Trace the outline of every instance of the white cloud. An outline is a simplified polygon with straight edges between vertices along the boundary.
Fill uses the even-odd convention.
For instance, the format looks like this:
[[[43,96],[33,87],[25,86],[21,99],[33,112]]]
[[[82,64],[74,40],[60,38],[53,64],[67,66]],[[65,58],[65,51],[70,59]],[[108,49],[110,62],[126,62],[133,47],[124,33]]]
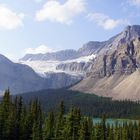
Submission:
[[[36,48],[29,48],[25,49],[25,54],[36,54],[40,53],[44,54],[48,52],[53,52],[53,50],[49,48],[49,47],[45,45],[42,45]]]
[[[23,25],[23,22],[22,21],[24,17],[24,14],[23,13],[19,13],[19,14],[11,10],[5,5],[1,4],[0,7],[0,28],[3,29],[7,29],[11,30],[9,29],[14,29]]]
[[[40,21],[49,20],[53,22],[58,22],[64,24],[68,24],[68,25],[72,23],[74,18],[85,11],[86,8],[85,7],[86,3],[85,5],[85,0],[68,0],[64,3],[62,4],[56,0],[48,0],[50,1],[46,2],[41,10],[37,11],[36,16],[37,21]]]
[[[136,6],[140,6],[140,0],[129,0],[129,3],[132,5]]]
[[[106,30],[110,30],[115,28],[119,26],[120,25],[126,25],[130,23],[125,19],[116,19],[116,20],[111,18],[108,16],[102,13],[98,13],[94,12],[96,13],[89,13],[87,17],[88,17],[89,20],[93,22],[99,26],[100,26]]]

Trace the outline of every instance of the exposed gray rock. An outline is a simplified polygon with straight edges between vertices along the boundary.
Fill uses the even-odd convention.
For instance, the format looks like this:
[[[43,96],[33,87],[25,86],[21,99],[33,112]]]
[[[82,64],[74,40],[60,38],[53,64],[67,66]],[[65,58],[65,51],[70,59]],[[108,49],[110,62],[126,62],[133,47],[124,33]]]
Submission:
[[[83,80],[72,88],[73,90],[77,90],[82,91],[89,93],[94,93],[98,95],[111,97],[114,99],[124,100],[125,99],[136,100],[140,100],[140,89],[138,84],[140,84],[138,82],[140,78],[140,71],[139,73],[140,65],[140,27],[139,25],[135,25],[133,26],[129,26],[122,32],[116,36],[108,40],[103,48],[99,51],[97,56],[92,66],[91,72],[87,75],[88,77]]]
[[[83,79],[83,77],[82,76],[78,76],[70,75],[62,72],[60,73],[46,73],[46,78],[49,82],[48,86],[50,87],[48,88],[53,88],[53,89],[72,86],[74,85]]]
[[[90,62],[84,62],[76,63],[78,62],[74,62],[70,63],[65,63],[59,64],[56,68],[57,70],[61,70],[67,72],[73,72],[79,74],[77,73],[84,75],[91,70],[92,66],[92,63]]]
[[[24,61],[30,60],[31,61],[35,61],[40,60],[38,61],[42,60],[40,61],[55,60],[62,61],[76,58],[77,52],[74,50],[64,50],[56,52],[55,52],[43,54],[29,54],[25,55],[22,59],[19,60]]]
[[[130,74],[134,72],[139,66],[140,65],[139,58],[140,54],[139,52],[140,48],[139,44],[140,44],[139,40],[140,34],[140,26],[136,25],[132,26],[129,26],[121,33],[112,39],[106,42],[110,42],[111,43],[107,43],[107,47],[106,44],[100,51],[97,56],[96,60],[93,65],[92,72],[93,74],[98,73],[99,73],[103,76],[108,76],[115,73],[120,73],[124,74],[125,73]]]
[[[13,94],[14,93],[20,93],[30,91],[34,91],[42,89],[46,89],[45,88],[47,85],[46,80],[40,77],[29,67],[25,65],[17,64],[12,62],[4,56],[2,55],[0,55],[0,90],[2,91],[8,88],[9,87]]]
[[[76,51],[77,50],[64,50],[50,53],[42,54],[26,54],[22,59],[21,57],[20,61],[41,61],[54,60],[63,61],[68,60],[72,60],[80,57],[87,56],[98,53],[101,48],[103,48],[103,47],[105,44],[105,42],[97,42],[91,41],[83,45],[83,47]]]
[[[98,54],[99,51],[105,46],[106,42],[105,42],[91,41],[87,43],[83,45],[84,46],[77,51],[80,55],[81,56],[86,56],[94,54]]]
[[[60,88],[69,86],[74,84],[81,80],[81,77],[72,76],[67,74],[62,73],[56,74],[46,74],[47,76],[47,78],[43,78],[41,77],[32,70],[29,66],[20,64],[14,63],[1,54],[0,57],[0,91],[2,91],[8,88],[11,90],[12,94],[21,93],[25,92],[34,91],[51,88]]]
[[[116,99],[130,99],[134,100],[136,99],[140,99],[140,88],[138,88],[138,82],[140,78],[140,72],[139,74],[140,64],[140,25],[132,25],[134,26],[129,26],[125,28],[122,32],[108,40],[103,42],[96,42],[92,41],[87,43],[83,47],[78,50],[68,50],[47,54],[42,55],[42,54],[35,55],[35,59],[33,54],[28,57],[26,56],[22,59],[34,61],[35,60],[59,60],[59,61],[76,59],[81,57],[86,56],[93,54],[96,54],[96,58],[91,61],[87,63],[76,62],[66,63],[59,64],[56,68],[63,71],[70,71],[80,73],[86,73],[87,77],[83,79],[80,83],[76,84],[72,89],[82,91],[89,93],[96,93],[97,95],[113,97],[111,98]],[[127,86],[128,83],[129,89]],[[125,90],[122,89],[125,88]],[[136,89],[136,91],[133,90]]]

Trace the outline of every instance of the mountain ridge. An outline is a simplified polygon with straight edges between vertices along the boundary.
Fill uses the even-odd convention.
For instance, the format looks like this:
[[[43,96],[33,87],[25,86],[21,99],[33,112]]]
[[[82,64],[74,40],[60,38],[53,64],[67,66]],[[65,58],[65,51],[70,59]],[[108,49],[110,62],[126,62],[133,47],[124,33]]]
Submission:
[[[82,79],[81,78],[81,77],[72,76],[64,73],[60,73],[56,75],[51,73],[47,75],[49,76],[45,78],[39,76],[32,68],[27,65],[23,64],[15,63],[11,61],[3,55],[0,54],[0,90],[1,92],[8,88],[11,90],[12,94],[19,94],[24,92],[39,91],[37,90],[47,89],[51,88],[50,89],[66,87],[72,85]]]
[[[45,54],[39,54],[33,55],[29,54],[22,58],[20,63],[30,66],[34,71],[40,75],[45,79],[50,80],[51,85],[48,86],[54,88],[53,78],[58,82],[56,88],[61,88],[62,84],[66,86],[65,83],[69,83],[71,80],[71,84],[75,83],[79,80],[80,82],[72,87],[71,89],[81,91],[87,93],[95,93],[96,95],[103,96],[111,97],[113,99],[123,100],[126,99],[135,100],[140,99],[140,90],[138,87],[136,92],[132,90],[135,88],[135,81],[139,81],[140,73],[139,75],[140,63],[140,25],[135,25],[131,26],[128,26],[120,33],[114,36],[106,41],[101,42],[97,41],[90,41],[77,50],[64,50],[56,52]],[[128,84],[130,83],[126,81],[132,81],[134,78],[135,80],[130,86],[129,90],[130,92],[127,92],[127,88],[123,91],[124,85]],[[131,96],[130,91],[135,93]],[[50,77],[50,79],[46,78]]]
[[[94,58],[88,60],[90,63],[89,67],[85,69],[86,63],[88,63],[83,60],[80,61],[82,62],[77,62],[77,59],[84,57],[88,57],[91,55],[98,56],[102,56],[109,53],[111,49],[112,50],[116,50],[116,48],[122,44],[132,41],[133,38],[136,38],[140,36],[140,30],[139,25],[135,25],[131,26],[128,26],[120,33],[112,37],[106,41],[89,41],[89,42],[84,44],[82,47],[77,50],[63,50],[55,52],[43,54],[27,54],[22,58],[20,59],[21,63],[28,65],[38,72],[39,71],[42,73],[35,64],[39,63],[41,63],[37,65],[42,65],[39,67],[42,67],[43,73],[49,72],[49,70],[46,70],[46,67],[44,64],[48,64],[47,66],[49,67],[53,67],[49,64],[55,64],[52,69],[51,72],[55,72],[56,73],[61,71],[62,72],[71,74],[76,73],[74,74],[83,73],[84,76],[85,74],[86,73],[92,71],[91,67],[93,62],[91,62],[91,60],[94,61],[96,57],[92,57]],[[66,62],[68,61],[73,61],[71,62]],[[82,64],[85,63],[84,65]],[[44,66],[44,71],[43,69]]]
[[[89,93],[96,93],[97,95],[111,97],[114,99],[122,100],[126,99],[135,100],[140,100],[140,89],[135,90],[136,86],[135,81],[139,81],[140,73],[138,73],[140,66],[140,26],[138,25],[134,25],[132,26],[127,26],[124,30],[124,31],[119,34],[115,37],[112,38],[112,42],[110,42],[106,47],[105,45],[103,49],[101,49],[92,66],[91,73],[87,74],[87,78],[86,78],[71,89],[75,90],[82,91]],[[130,83],[126,81],[132,81],[134,78],[133,84],[129,85],[131,86],[129,87],[126,86]],[[129,91],[125,89],[129,89],[130,93]]]

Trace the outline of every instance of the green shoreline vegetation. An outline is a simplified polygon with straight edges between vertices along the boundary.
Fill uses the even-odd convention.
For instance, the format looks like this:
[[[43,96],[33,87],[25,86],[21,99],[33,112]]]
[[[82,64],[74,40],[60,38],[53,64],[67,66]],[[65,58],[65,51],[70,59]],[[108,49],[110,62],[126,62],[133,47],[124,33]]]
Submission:
[[[57,109],[58,110],[53,110],[49,111],[46,116],[42,110],[40,102],[38,99],[30,100],[29,105],[25,105],[21,96],[17,96],[13,99],[11,98],[9,90],[6,90],[2,100],[0,104],[0,140],[140,140],[140,122],[129,123],[125,123],[125,122],[121,125],[117,123],[114,125],[106,124],[106,115],[103,115],[100,123],[94,124],[92,118],[90,117],[83,116],[79,108],[73,106],[66,114],[66,112],[63,100]]]
[[[113,101],[109,98],[104,97],[100,97],[93,94],[87,94],[76,91],[69,90],[65,89],[55,89],[51,90],[43,90],[35,92],[31,92],[23,94],[21,94],[21,95],[26,103],[27,104],[32,100],[36,98],[38,98],[41,103],[43,111],[47,113],[48,112],[51,110],[53,110],[57,111],[58,105],[61,101],[63,101],[65,105],[66,114],[67,114],[72,106],[79,108],[83,116],[88,116],[96,118],[101,118],[105,113],[107,118],[135,119],[139,119],[140,115],[140,104],[139,102],[125,101]]]

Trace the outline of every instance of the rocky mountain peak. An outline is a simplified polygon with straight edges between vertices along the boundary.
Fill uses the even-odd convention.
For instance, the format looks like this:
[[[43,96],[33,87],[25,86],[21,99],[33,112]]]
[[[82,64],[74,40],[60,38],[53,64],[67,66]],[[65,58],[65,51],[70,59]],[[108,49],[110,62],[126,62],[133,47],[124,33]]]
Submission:
[[[123,30],[126,31],[131,32],[133,34],[140,34],[140,25],[131,25],[133,26],[128,26]]]
[[[125,41],[131,41],[136,38],[140,37],[140,25],[133,25],[131,26],[127,26],[122,33],[122,35],[125,37],[122,39],[125,39]]]
[[[120,100],[126,99],[135,100],[140,99],[140,89],[138,85],[140,78],[140,25],[134,25],[132,26],[128,26],[119,34],[113,37],[107,41],[106,42],[105,46],[100,50],[97,56],[95,61],[93,63],[92,68],[90,73],[88,73],[86,78],[72,88],[74,90],[83,91],[89,93],[96,93],[97,95],[104,96],[112,97],[114,99],[122,99]]]
[[[138,25],[134,25],[132,26],[128,26],[119,34],[108,40],[103,48],[99,52],[95,63],[93,64],[92,73],[94,75],[98,73],[104,77],[105,76],[109,76],[113,74],[119,73],[120,74],[130,74],[136,71],[137,68],[140,68],[140,26]]]
[[[105,42],[93,41],[89,41],[89,42],[83,45],[83,47],[81,47],[78,51],[78,53],[82,54],[80,55],[85,55],[83,56],[94,54],[92,53],[96,54],[100,51],[101,47],[102,49],[105,44]]]

